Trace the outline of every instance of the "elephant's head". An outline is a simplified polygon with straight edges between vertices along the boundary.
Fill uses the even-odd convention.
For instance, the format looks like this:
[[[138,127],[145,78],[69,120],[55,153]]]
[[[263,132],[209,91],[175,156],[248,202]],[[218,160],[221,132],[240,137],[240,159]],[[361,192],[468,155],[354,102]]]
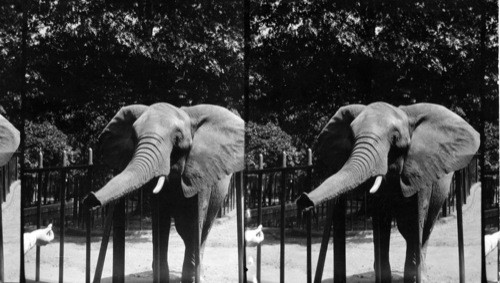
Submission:
[[[0,115],[0,166],[2,166],[9,162],[10,159],[17,149],[20,143],[20,134],[18,130],[6,119]]]
[[[396,107],[386,103],[379,102],[368,105],[350,105],[340,108],[319,135],[315,154],[318,158],[319,166],[325,167],[330,176],[318,187],[308,194],[301,195],[296,204],[301,208],[309,208],[354,189],[369,180],[375,180],[371,192],[376,192],[382,180],[388,173],[398,178],[402,194],[406,197],[412,196],[422,188],[427,187],[444,175],[464,167],[469,163],[479,147],[479,134],[463,119],[443,106],[425,103]]]
[[[154,178],[158,178],[158,182],[153,192],[157,193],[163,186],[164,181],[176,178],[181,181],[184,197],[192,197],[205,188],[210,187],[221,178],[233,172],[243,170],[244,150],[244,123],[241,118],[224,108],[212,105],[202,105],[178,108],[166,103],[158,103],[150,106],[140,105],[133,105],[122,108],[109,123],[99,137],[100,152],[105,163],[111,167],[123,171],[112,179],[100,190],[87,196],[84,202],[90,206],[103,205],[138,189]]]

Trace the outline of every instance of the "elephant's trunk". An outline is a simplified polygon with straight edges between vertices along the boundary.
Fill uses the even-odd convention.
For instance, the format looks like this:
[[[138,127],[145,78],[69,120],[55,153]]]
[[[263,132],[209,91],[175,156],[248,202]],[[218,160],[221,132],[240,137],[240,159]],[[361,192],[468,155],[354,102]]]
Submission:
[[[383,175],[387,172],[387,155],[381,154],[386,146],[377,139],[370,136],[365,136],[358,139],[355,144],[351,155],[342,168],[335,174],[326,179],[321,185],[311,192],[302,194],[297,201],[297,205],[302,208],[309,208],[335,198],[356,188],[372,177]]]
[[[96,192],[92,192],[85,198],[84,203],[92,207],[104,205],[110,202],[118,199],[142,187],[153,178],[161,176],[168,176],[170,169],[170,162],[169,158],[171,150],[171,146],[166,146],[161,142],[154,138],[145,138],[140,141],[133,157],[129,164],[123,171],[108,182],[103,188]]]

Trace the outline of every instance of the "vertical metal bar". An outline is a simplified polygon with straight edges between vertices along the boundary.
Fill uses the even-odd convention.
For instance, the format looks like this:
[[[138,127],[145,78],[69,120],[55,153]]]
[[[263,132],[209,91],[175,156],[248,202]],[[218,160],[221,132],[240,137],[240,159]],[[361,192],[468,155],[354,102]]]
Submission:
[[[195,254],[195,283],[200,283],[200,264],[201,260],[200,253],[200,248],[202,229],[203,220],[201,216],[203,212],[203,211],[199,209],[201,207],[200,203],[204,200],[202,200],[202,194],[198,193],[197,197],[196,214],[197,214],[196,219],[196,229],[195,234],[196,232]]]
[[[375,261],[374,265],[375,273],[375,283],[382,283],[382,279],[381,256],[381,223],[382,219],[381,214],[381,209],[379,205],[375,205],[373,213],[372,221],[373,225],[373,235],[374,249]]]
[[[422,269],[421,262],[422,256],[421,258],[422,252],[421,254],[422,240],[422,235],[418,217],[419,213],[421,209],[419,200],[420,198],[418,191],[416,195],[415,194],[417,205],[416,204],[415,207],[414,215],[418,216],[417,217],[417,220],[415,226],[415,231],[419,231],[416,243],[413,244],[417,246],[415,247],[416,255],[416,283],[420,283],[421,281],[421,273]]]
[[[349,197],[350,203],[349,202],[350,212],[349,210],[350,216],[350,230],[353,231],[354,229],[354,204],[353,206],[354,200],[354,195],[353,193],[349,193]]]
[[[346,282],[346,240],[345,234],[346,218],[346,196],[341,196],[336,204],[333,205],[333,230],[334,252],[334,283]]]
[[[250,90],[249,81],[250,59],[249,55],[250,51],[250,0],[243,0],[243,19],[244,51],[244,120],[247,124],[249,120],[249,96]],[[244,180],[244,174],[241,172],[236,195],[237,193],[237,209],[239,205],[239,209],[237,212],[239,223],[238,227],[239,255],[241,261],[239,266],[241,269],[239,270],[240,274],[239,278],[240,282],[246,282],[246,273],[243,268],[246,269],[246,265],[244,233],[244,227],[245,223],[244,214],[244,204],[246,180]]]
[[[280,219],[280,282],[283,283],[285,282],[285,225],[285,213],[286,205],[285,207],[286,189],[286,174],[283,169],[282,173],[280,201],[281,210]],[[282,156],[282,167],[286,169],[286,162],[287,156],[285,151],[283,151]]]
[[[244,283],[244,273],[246,273],[245,268],[246,267],[244,255],[245,244],[244,243],[244,231],[243,222],[244,214],[243,207],[244,209],[243,180],[243,174],[243,172],[236,173],[236,187],[237,185],[236,194],[237,224],[238,251],[238,273],[239,283]]]
[[[460,276],[459,283],[465,283],[465,274],[464,251],[463,229],[462,214],[462,192],[463,194],[462,187],[462,176],[460,176],[456,179],[458,183],[456,191],[457,205],[457,220],[458,238],[459,260],[459,266]]]
[[[78,194],[78,179],[73,179],[72,177],[71,182],[73,202],[73,207],[72,211],[73,215],[73,221],[76,222],[77,218],[77,214],[78,202],[79,200],[77,196]]]
[[[91,262],[91,208],[85,207],[84,206],[86,229],[86,283],[90,283],[91,274],[91,266],[90,268]],[[89,165],[87,173],[88,183],[87,193],[91,193],[93,186],[93,152],[91,148],[89,148],[88,153],[88,165]]]
[[[142,231],[143,227],[143,221],[142,223],[143,215],[143,192],[142,188],[139,192],[139,198],[140,214],[140,218],[139,222],[140,226],[140,231]]]
[[[125,217],[125,203],[123,198],[118,200],[115,206],[113,217],[113,278],[112,283],[124,283],[124,276],[125,268],[124,270],[125,256]]]
[[[113,217],[113,278],[112,283],[124,283],[125,263],[125,199],[121,198],[116,202]],[[117,173],[115,171],[115,176]]]
[[[21,123],[20,154],[21,180],[21,188],[20,197],[21,201],[19,218],[20,220],[19,239],[23,239],[24,231],[24,195],[23,190],[26,186],[24,175],[25,169],[25,144],[26,136],[25,132],[26,116],[27,111],[25,111],[26,107],[26,95],[28,91],[26,76],[27,72],[28,50],[27,46],[28,34],[28,20],[29,6],[32,1],[22,0],[22,19],[21,42],[21,66],[19,76],[20,74],[21,90],[20,110],[21,116]],[[19,249],[20,255],[20,267],[19,278],[21,283],[25,282],[24,244],[24,241],[20,241],[20,245]]]
[[[152,222],[153,240],[153,258],[154,256],[153,265],[153,282],[156,283],[160,282],[161,273],[160,268],[161,268],[160,263],[160,240],[161,234],[159,222],[160,223],[159,217],[160,219],[159,205],[160,207],[160,199],[157,195],[156,197],[150,197],[150,201],[155,203],[151,205]]]
[[[312,283],[312,249],[311,220],[312,215],[311,211],[307,211],[306,214],[307,228],[306,226],[307,232],[307,283]],[[309,148],[307,152],[308,160],[308,166],[311,166],[307,171],[307,192],[310,192],[312,188],[312,152]]]
[[[43,190],[43,194],[44,202],[45,206],[47,203],[47,197],[48,191],[50,186],[49,186],[51,181],[50,174],[51,173],[47,172],[45,174],[45,190]]]
[[[129,195],[125,195],[127,196],[123,197],[124,203],[124,229],[127,230],[129,226],[129,221],[128,217],[125,217],[127,214],[129,210]]]
[[[3,227],[2,222],[3,224],[3,219],[1,205],[3,203],[4,199],[0,196],[0,282],[4,282],[4,255],[3,236]],[[5,185],[3,188],[3,192],[5,189]]]
[[[65,168],[61,169],[61,175],[60,200],[60,219],[59,223],[60,229],[60,241],[59,264],[59,281],[60,283],[64,282],[64,250],[65,228],[65,200],[66,194],[65,196],[66,184],[66,173],[67,173]],[[67,166],[68,159],[67,158],[67,153],[65,150],[63,153],[63,167]]]
[[[368,229],[367,224],[368,213],[367,212],[367,204],[368,206],[367,199],[367,194],[365,190],[364,195],[364,199],[363,197],[364,205],[364,230],[366,231]]]
[[[41,199],[43,186],[42,181],[42,172],[38,172],[37,175],[38,179],[37,200],[37,229],[41,229]],[[35,279],[37,282],[40,281],[40,246],[36,246],[36,272]],[[43,168],[43,153],[41,149],[39,152],[39,161],[38,168]]]
[[[258,177],[258,225],[262,225],[262,205],[263,183],[263,174],[259,172]],[[261,244],[259,243],[257,247],[257,261],[256,272],[257,282],[261,282]],[[259,169],[263,169],[263,155],[259,153]]]
[[[326,220],[324,224],[324,228],[320,250],[314,281],[314,283],[321,283],[324,267],[328,246],[333,218],[333,202],[329,200],[327,210]]]
[[[102,275],[103,267],[110,235],[113,220],[114,210],[114,205],[113,203],[109,205],[109,207],[108,214],[106,218],[105,224],[103,230],[103,235],[102,239],[95,272],[93,282],[95,283],[99,283],[101,279]]]

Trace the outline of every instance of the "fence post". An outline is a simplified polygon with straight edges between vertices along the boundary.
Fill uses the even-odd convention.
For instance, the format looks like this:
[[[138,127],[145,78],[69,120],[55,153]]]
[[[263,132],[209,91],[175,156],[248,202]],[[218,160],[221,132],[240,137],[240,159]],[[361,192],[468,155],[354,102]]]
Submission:
[[[112,283],[124,283],[125,261],[125,198],[121,198],[116,202],[115,207],[113,214],[113,278]],[[117,173],[115,171],[115,176]]]
[[[139,200],[140,214],[140,218],[139,222],[140,226],[139,228],[141,232],[143,228],[143,221],[142,223],[143,215],[143,190],[142,188],[139,192]]]
[[[262,208],[263,186],[263,173],[259,171],[258,180],[258,193],[259,191],[258,200],[258,225],[262,225]],[[257,282],[261,282],[261,244],[259,243],[257,247],[257,268],[256,272]],[[259,170],[263,169],[263,155],[259,153]]]
[[[3,220],[1,205],[5,199],[5,196],[4,198],[6,187],[4,186],[0,186],[0,282],[4,282],[4,255],[3,236],[3,224],[2,226]]]
[[[284,270],[285,266],[285,213],[286,205],[285,207],[286,193],[286,174],[283,169],[282,174],[280,201],[281,210],[280,221],[280,282],[283,283],[285,282],[285,274]],[[287,156],[285,151],[283,151],[282,156],[282,167],[286,169],[286,162]]]
[[[319,253],[317,266],[315,274],[314,283],[321,283],[324,267],[329,240],[331,231],[333,214],[333,201],[327,201],[327,207],[326,220],[324,223],[324,229],[322,237],[322,240]]]
[[[37,198],[37,229],[41,229],[41,214],[42,186],[43,188],[42,179],[42,173],[40,170],[37,174],[38,179]],[[36,273],[35,277],[37,282],[40,281],[40,246],[36,246]],[[39,161],[38,168],[42,169],[43,167],[43,153],[41,149],[40,148],[39,155]]]
[[[311,210],[310,210],[306,212],[306,225],[307,233],[307,283],[311,283],[312,281],[312,240],[311,229],[312,231],[311,222],[312,213]],[[312,150],[309,148],[307,151],[308,162],[307,165],[311,167],[307,169],[307,192],[311,192],[310,191],[312,187]]]
[[[90,283],[90,279],[91,275],[90,276],[91,269],[90,271],[91,257],[91,207],[84,207],[85,214],[86,232],[86,283]],[[89,165],[87,173],[88,183],[87,193],[90,193],[92,191],[93,179],[93,152],[92,148],[88,148],[88,165]]]
[[[456,179],[457,183],[456,190],[456,194],[457,202],[456,200],[457,222],[458,238],[459,260],[459,266],[460,278],[459,282],[461,283],[465,282],[465,275],[464,256],[464,252],[463,229],[462,214],[463,192],[463,186],[464,184],[461,172],[459,171],[459,175]]]
[[[244,194],[243,189],[244,191],[243,180],[243,172],[236,173],[237,178],[236,185],[237,189],[236,190],[236,198],[237,220],[237,227],[238,249],[238,273],[239,283],[244,283],[246,280],[246,268],[244,250],[245,252],[244,231]]]
[[[65,228],[65,200],[66,194],[65,196],[66,184],[66,173],[67,173],[65,168],[68,164],[67,152],[64,149],[63,154],[63,167],[61,171],[61,177],[60,200],[60,219],[59,223],[60,229],[60,242],[59,265],[59,281],[60,283],[64,282],[64,250]]]
[[[346,197],[342,195],[339,199],[338,203],[332,203],[333,207],[333,238],[334,260],[334,282],[346,282],[346,239],[345,235],[346,217]]]
[[[200,205],[203,201],[201,192],[200,194],[199,192],[197,196],[196,223],[196,232],[195,255],[195,283],[201,283],[201,255],[200,253],[202,232],[203,226],[203,220],[201,215],[203,212],[199,209],[203,206]],[[160,245],[162,244],[161,242]],[[160,257],[161,259],[161,254]]]

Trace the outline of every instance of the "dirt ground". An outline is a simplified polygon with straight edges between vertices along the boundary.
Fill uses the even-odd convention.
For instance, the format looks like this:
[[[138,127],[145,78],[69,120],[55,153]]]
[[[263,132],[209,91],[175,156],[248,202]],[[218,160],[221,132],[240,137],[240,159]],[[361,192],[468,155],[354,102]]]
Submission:
[[[204,259],[204,282],[237,282],[236,218],[233,212],[215,224],[208,239]],[[438,221],[431,236],[426,261],[428,270],[427,274],[429,282],[458,282],[459,273],[456,219],[454,215]],[[480,282],[480,189],[476,185],[464,209],[464,227],[466,282]],[[372,232],[365,232],[353,235],[347,239],[347,282],[374,282]],[[151,232],[138,232],[126,236],[126,282],[152,282],[151,262],[152,256]],[[305,238],[290,231],[287,235],[285,252],[286,256],[285,282],[306,282],[306,251]],[[84,282],[85,262],[85,238],[75,236],[66,236],[64,264],[64,282]],[[275,229],[264,229],[265,239],[262,248],[262,282],[279,282],[279,231]],[[58,278],[59,242],[57,236],[54,242],[42,248],[41,263],[41,280],[45,282],[56,282]],[[395,228],[391,238],[391,249],[390,253],[394,282],[402,282],[405,248],[405,241]],[[169,249],[169,260],[173,282],[179,282],[184,249],[182,241],[173,228],[171,235]],[[330,241],[322,282],[332,282],[333,267],[332,242]],[[487,257],[487,267],[489,282],[496,282],[497,262],[497,249]],[[109,244],[103,272],[103,282],[111,282],[112,266],[112,243]],[[35,279],[35,253],[33,249],[26,254],[26,278]],[[247,248],[247,254],[249,269],[247,278],[251,279],[255,273],[255,265],[250,262],[255,260],[256,248]],[[92,274],[94,273],[100,244],[100,236],[92,239]],[[320,247],[321,236],[313,238],[313,275],[315,271]]]

